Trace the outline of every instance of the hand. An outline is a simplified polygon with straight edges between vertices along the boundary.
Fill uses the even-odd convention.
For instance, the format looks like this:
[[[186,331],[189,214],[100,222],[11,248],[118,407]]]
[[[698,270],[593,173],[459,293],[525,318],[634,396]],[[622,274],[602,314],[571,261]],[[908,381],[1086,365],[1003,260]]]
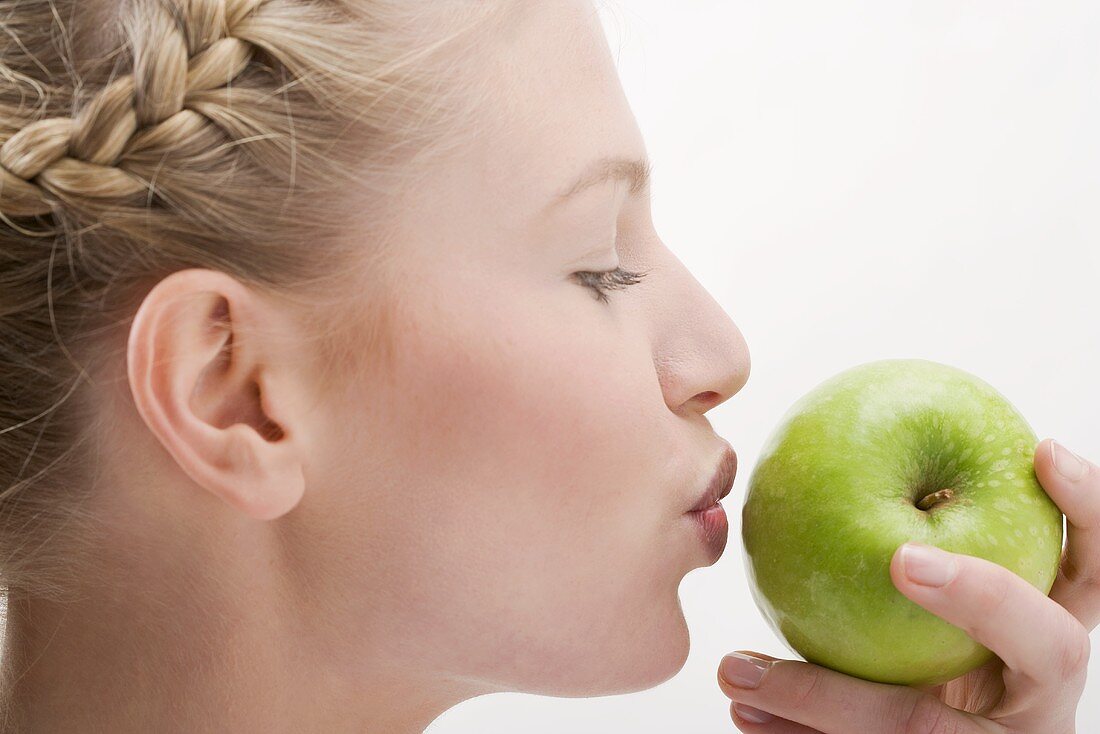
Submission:
[[[901,556],[896,551],[889,568],[894,584],[906,597],[963,630],[999,657],[969,673],[941,685],[918,688],[869,682],[805,662],[761,656],[762,678],[756,686],[736,685],[719,671],[719,686],[732,701],[730,714],[741,731],[785,734],[1073,734],[1076,709],[1084,687],[1090,648],[1089,633],[1100,620],[1100,466],[1084,461],[1079,475],[1073,471],[1073,456],[1059,449],[1057,469],[1052,455],[1053,441],[1043,440],[1036,449],[1034,468],[1041,485],[1067,518],[1067,538],[1057,578],[1048,597],[1014,573],[985,559],[935,550],[957,564],[958,574],[943,587],[922,586],[906,579]],[[763,718],[772,714],[771,723],[756,723],[748,717]]]

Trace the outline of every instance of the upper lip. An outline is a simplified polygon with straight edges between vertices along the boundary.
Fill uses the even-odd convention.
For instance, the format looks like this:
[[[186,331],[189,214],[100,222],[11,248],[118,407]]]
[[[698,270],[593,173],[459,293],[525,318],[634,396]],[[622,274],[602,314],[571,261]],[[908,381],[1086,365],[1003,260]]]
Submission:
[[[732,488],[737,469],[737,458],[733,448],[726,444],[717,460],[717,468],[711,480],[699,500],[688,512],[705,510],[729,494]]]

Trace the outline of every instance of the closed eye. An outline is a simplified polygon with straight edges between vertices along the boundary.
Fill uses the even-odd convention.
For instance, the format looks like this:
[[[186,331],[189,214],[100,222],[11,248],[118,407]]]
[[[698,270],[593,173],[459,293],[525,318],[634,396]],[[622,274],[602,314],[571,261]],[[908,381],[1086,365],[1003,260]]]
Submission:
[[[610,300],[606,296],[609,290],[620,290],[640,282],[647,272],[640,272],[630,271],[619,267],[613,270],[598,272],[584,271],[573,273],[583,285],[591,289],[596,295],[597,300],[606,303]]]

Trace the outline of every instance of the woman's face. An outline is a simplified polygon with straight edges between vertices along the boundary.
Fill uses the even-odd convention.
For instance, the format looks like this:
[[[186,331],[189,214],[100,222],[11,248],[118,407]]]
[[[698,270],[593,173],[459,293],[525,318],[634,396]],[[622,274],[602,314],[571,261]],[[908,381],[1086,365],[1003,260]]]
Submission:
[[[688,571],[714,562],[689,511],[705,490],[726,447],[703,414],[739,391],[749,377],[748,347],[733,322],[652,229],[648,191],[618,177],[599,182],[567,198],[558,198],[595,160],[645,158],[645,145],[623,92],[597,11],[588,0],[531,4],[479,60],[496,91],[483,113],[483,132],[404,197],[398,226],[407,305],[397,322],[392,373],[366,375],[349,401],[344,394],[325,405],[323,455],[311,457],[306,493],[292,514],[318,538],[310,574],[323,580],[323,613],[333,632],[329,661],[424,666],[425,672],[458,678],[492,689],[568,696],[635,691],[664,681],[681,669],[689,650],[677,586]],[[606,304],[572,274],[613,268],[648,272],[640,283],[609,292]]]

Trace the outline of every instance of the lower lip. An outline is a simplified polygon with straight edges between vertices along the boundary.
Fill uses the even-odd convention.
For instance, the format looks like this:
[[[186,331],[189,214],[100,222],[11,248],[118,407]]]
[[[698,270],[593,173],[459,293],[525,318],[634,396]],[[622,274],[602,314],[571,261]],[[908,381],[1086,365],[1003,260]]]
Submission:
[[[701,539],[706,547],[712,563],[717,561],[721,556],[728,541],[728,519],[724,509],[721,504],[717,503],[701,511],[694,511],[687,513],[697,525]]]

